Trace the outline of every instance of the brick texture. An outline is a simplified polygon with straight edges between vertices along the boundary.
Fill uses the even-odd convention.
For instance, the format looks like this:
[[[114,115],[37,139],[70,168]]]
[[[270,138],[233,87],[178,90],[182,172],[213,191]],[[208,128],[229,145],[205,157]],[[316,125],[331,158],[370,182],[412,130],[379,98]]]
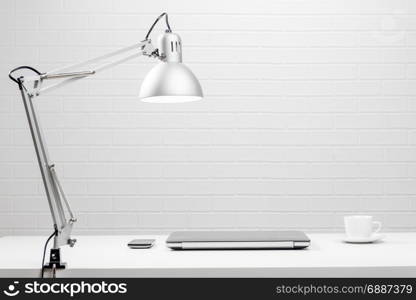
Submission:
[[[203,102],[172,105],[155,105],[138,101],[137,95],[141,81],[153,63],[142,57],[106,72],[38,98],[36,102],[53,159],[79,219],[74,232],[81,234],[163,232],[180,229],[303,229],[309,231],[337,231],[342,229],[342,215],[359,213],[370,214],[383,221],[386,229],[394,231],[416,230],[416,2],[411,0],[325,0],[191,1],[187,0],[142,2],[135,0],[2,0],[0,4],[0,126],[0,234],[48,234],[51,223],[24,111],[16,86],[5,77],[13,66],[28,64],[44,71],[99,55],[140,41],[157,15],[165,10],[169,13],[172,28],[182,36],[184,47],[184,60],[200,78],[206,96]]]

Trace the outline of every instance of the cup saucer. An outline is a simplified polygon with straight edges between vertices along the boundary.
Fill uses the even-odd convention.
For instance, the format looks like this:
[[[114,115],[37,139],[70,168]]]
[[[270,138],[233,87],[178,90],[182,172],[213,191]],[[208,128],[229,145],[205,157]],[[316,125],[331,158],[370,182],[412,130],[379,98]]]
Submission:
[[[355,243],[359,244],[372,243],[380,240],[384,238],[386,236],[383,234],[376,233],[368,237],[348,237],[346,236],[343,240],[344,242],[349,243]]]

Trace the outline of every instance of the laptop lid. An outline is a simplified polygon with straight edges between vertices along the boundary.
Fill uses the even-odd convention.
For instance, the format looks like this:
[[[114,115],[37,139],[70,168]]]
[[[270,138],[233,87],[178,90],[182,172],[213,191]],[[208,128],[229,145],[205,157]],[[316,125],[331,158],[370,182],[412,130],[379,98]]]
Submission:
[[[178,231],[170,234],[166,242],[168,246],[175,249],[198,248],[204,249],[227,248],[296,248],[303,248],[309,246],[310,240],[302,231]]]

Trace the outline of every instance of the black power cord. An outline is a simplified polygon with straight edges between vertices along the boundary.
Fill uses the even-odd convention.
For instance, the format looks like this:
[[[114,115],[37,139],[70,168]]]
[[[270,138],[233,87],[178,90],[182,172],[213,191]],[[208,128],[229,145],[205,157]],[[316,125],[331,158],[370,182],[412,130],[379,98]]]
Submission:
[[[169,24],[168,18],[168,14],[164,12],[156,19],[150,28],[147,34],[146,35],[145,40],[149,40],[148,39],[155,26],[159,21],[162,17],[165,17],[166,24],[168,31],[168,32],[172,32],[171,28]]]
[[[42,73],[40,72],[34,68],[29,66],[20,66],[16,68],[15,68],[9,72],[8,76],[11,80],[19,85],[20,89],[22,89],[22,82],[19,76],[19,78],[13,76],[13,73],[17,71],[22,70],[24,69],[29,70],[39,75]],[[44,278],[44,271],[45,267],[44,264],[46,253],[47,247],[51,239],[56,235],[58,234],[57,229],[55,229],[53,233],[49,236],[45,243],[44,248],[42,260],[41,273],[41,278]]]
[[[19,84],[19,82],[18,78],[12,76],[13,73],[17,71],[22,69],[26,69],[30,70],[34,72],[38,75],[42,74],[39,71],[32,67],[28,66],[20,66],[10,71],[8,76],[9,76],[10,79],[16,83]]]
[[[17,71],[22,70],[24,69],[29,70],[39,75],[41,74],[39,71],[32,67],[28,66],[20,66],[16,68],[15,68],[9,72],[9,75],[8,75],[11,80],[19,85],[20,89],[22,88],[22,83],[20,79],[13,76],[13,73]],[[49,236],[45,243],[44,248],[42,260],[41,273],[41,278],[44,278],[44,271],[45,267],[44,264],[46,253],[47,247],[51,239],[56,235],[58,234],[57,229],[55,229],[53,233]]]
[[[44,278],[44,271],[45,267],[44,264],[45,258],[47,247],[51,238],[55,236],[56,234],[57,236],[57,230],[55,230],[48,238],[45,243],[44,248],[42,262],[41,274],[41,278]]]

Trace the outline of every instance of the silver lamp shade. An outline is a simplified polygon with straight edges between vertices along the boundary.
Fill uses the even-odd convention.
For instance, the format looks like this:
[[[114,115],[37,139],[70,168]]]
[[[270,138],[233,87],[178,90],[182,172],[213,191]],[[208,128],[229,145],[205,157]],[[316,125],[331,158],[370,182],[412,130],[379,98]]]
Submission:
[[[153,67],[143,80],[139,96],[142,101],[153,103],[169,103],[188,102],[200,100],[204,97],[201,86],[198,80],[191,70],[182,63],[181,38],[176,34],[168,32],[162,35],[159,39],[159,47],[160,53],[163,58],[162,62]]]
[[[203,97],[203,92],[198,80],[192,72],[191,70],[181,63],[175,62],[160,62],[148,73],[143,81],[140,92],[140,97],[142,101],[156,103],[168,103],[187,102],[201,100]]]

